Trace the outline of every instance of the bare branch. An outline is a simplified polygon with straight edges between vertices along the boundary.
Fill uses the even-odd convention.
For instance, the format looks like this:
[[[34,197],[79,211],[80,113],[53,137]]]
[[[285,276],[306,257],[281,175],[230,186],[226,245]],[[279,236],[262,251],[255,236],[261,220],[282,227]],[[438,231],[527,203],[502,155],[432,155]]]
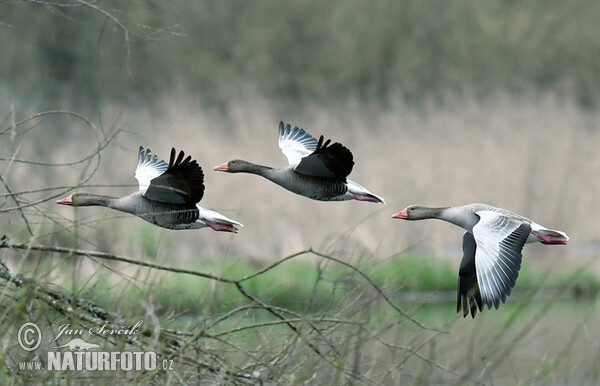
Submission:
[[[322,258],[334,261],[351,269],[357,273],[367,281],[385,300],[390,306],[404,317],[421,328],[439,332],[439,330],[428,327],[419,322],[403,311],[391,301],[379,286],[375,283],[363,272],[357,268],[350,264],[346,262],[325,254],[310,249],[310,253],[314,254]]]
[[[54,252],[69,255],[92,257],[121,262],[170,272],[187,274],[201,277],[221,282],[232,283],[238,282],[235,280],[216,276],[211,274],[190,270],[165,266],[158,264],[140,261],[108,253],[61,247],[47,246],[25,243],[14,244],[10,243],[7,236],[4,236],[0,241],[0,248],[21,249],[48,252]]]

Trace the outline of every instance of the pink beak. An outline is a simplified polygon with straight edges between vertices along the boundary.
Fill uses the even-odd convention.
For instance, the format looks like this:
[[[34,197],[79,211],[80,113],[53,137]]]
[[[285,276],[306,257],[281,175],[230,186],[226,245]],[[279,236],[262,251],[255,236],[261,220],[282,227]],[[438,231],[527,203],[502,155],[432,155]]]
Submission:
[[[57,204],[68,205],[72,206],[73,204],[72,199],[72,195],[69,196],[60,200],[56,201]]]
[[[224,163],[215,167],[214,168],[215,171],[228,171],[228,163]]]
[[[407,219],[408,217],[407,210],[405,209],[393,215],[392,218],[401,219]]]

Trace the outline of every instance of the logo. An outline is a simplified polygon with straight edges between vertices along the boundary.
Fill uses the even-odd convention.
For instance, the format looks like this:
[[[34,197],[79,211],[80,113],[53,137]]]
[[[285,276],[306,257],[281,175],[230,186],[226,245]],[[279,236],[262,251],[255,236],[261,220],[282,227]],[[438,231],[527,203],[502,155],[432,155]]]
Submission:
[[[21,348],[27,351],[32,351],[38,348],[42,339],[41,330],[35,323],[29,322],[21,326],[18,332],[18,342]]]
[[[118,335],[134,335],[138,333],[143,321],[139,321],[133,326],[125,326],[109,328],[106,324],[99,327],[93,327],[86,331],[81,329],[72,329],[69,324],[64,324],[58,327],[58,334],[47,339],[47,345],[54,343],[45,349],[58,349],[58,351],[47,351],[46,369],[41,361],[29,362],[19,362],[20,370],[51,371],[80,370],[93,371],[132,371],[153,371],[157,369],[173,370],[173,359],[163,359],[160,367],[155,351],[94,351],[102,347],[98,344],[89,342],[80,337],[87,333],[86,338],[95,336]],[[19,344],[22,349],[29,352],[38,349],[43,339],[40,327],[36,323],[26,322],[19,328],[17,338]],[[61,346],[57,339],[62,336],[72,338]]]
[[[63,345],[52,347],[50,348],[62,348],[67,347],[72,351],[87,351],[87,350],[101,347],[97,344],[91,343],[89,343],[82,339],[78,338],[75,338]]]

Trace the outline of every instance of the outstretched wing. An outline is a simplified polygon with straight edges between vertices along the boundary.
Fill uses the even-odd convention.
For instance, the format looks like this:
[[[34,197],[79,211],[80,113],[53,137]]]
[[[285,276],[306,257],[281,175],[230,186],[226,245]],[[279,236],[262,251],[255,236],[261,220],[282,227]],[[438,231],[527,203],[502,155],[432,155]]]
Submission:
[[[336,178],[345,181],[347,176],[351,173],[354,163],[352,154],[349,149],[337,142],[330,145],[331,139],[324,142],[324,137],[320,136],[316,149],[313,153],[301,159],[300,163],[293,169],[299,173],[312,176]]]
[[[168,169],[168,164],[164,161],[160,159],[155,155],[152,155],[150,149],[145,149],[140,145],[138,153],[138,164],[135,173],[135,177],[138,181],[139,185],[139,189],[145,195],[151,180],[163,174]]]
[[[163,174],[151,180],[150,185],[143,196],[149,199],[165,203],[193,205],[200,201],[203,196],[204,190],[204,177],[202,169],[195,160],[188,156],[184,159],[185,153],[181,150],[177,157],[175,148],[172,148],[168,168]]]
[[[478,310],[482,312],[483,304],[479,287],[477,281],[475,258],[477,246],[473,235],[468,231],[463,234],[463,256],[460,264],[459,273],[459,281],[457,293],[457,312],[463,311],[463,317],[466,317],[470,312],[473,318],[474,318]]]
[[[531,231],[531,224],[490,210],[476,211],[481,220],[473,228],[473,235],[476,242],[475,262],[478,285],[483,303],[489,308],[493,306],[497,309],[501,303],[505,302],[516,282],[522,261],[522,250]]]
[[[297,165],[302,158],[312,153],[317,147],[317,140],[302,129],[295,126],[292,128],[290,124],[279,123],[279,146],[282,152],[286,157],[288,159],[289,165]]]

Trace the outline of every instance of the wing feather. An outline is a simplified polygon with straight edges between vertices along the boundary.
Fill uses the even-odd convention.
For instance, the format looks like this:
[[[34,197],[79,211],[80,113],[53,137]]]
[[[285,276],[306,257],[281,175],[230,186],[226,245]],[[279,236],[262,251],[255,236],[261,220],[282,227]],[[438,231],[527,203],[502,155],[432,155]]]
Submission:
[[[493,306],[497,309],[501,303],[505,302],[516,282],[521,265],[523,248],[531,231],[530,223],[489,210],[476,211],[481,220],[473,227],[473,235],[477,245],[475,256],[475,263],[478,283],[483,303],[489,308]]]
[[[168,167],[167,163],[151,153],[150,149],[145,149],[140,145],[138,152],[138,164],[135,173],[135,177],[138,182],[140,191],[145,194],[150,184],[150,181],[164,173]]]
[[[294,168],[296,172],[307,175],[319,177],[334,178],[345,181],[347,176],[351,173],[354,164],[352,152],[340,143],[330,144],[331,140],[324,141],[324,137],[322,135],[318,142],[316,150],[309,155],[301,159],[300,163]]]
[[[188,156],[184,159],[185,155],[183,151],[180,151],[176,158],[176,150],[172,147],[170,161],[167,170],[159,176],[152,179],[149,186],[144,195],[147,198],[156,201],[172,204],[184,204],[194,208],[196,203],[202,199],[204,191],[204,175],[202,169],[195,160]]]
[[[292,128],[290,124],[285,124],[281,121],[279,125],[279,147],[288,160],[289,165],[297,165],[300,161],[303,158],[315,151],[317,147],[317,140],[302,129],[295,126]]]
[[[463,311],[463,317],[466,317],[470,312],[473,319],[479,309],[480,312],[483,308],[482,298],[477,279],[475,263],[475,257],[477,245],[473,236],[470,232],[463,233],[463,257],[460,264],[459,275],[459,282],[457,294],[457,312]]]

